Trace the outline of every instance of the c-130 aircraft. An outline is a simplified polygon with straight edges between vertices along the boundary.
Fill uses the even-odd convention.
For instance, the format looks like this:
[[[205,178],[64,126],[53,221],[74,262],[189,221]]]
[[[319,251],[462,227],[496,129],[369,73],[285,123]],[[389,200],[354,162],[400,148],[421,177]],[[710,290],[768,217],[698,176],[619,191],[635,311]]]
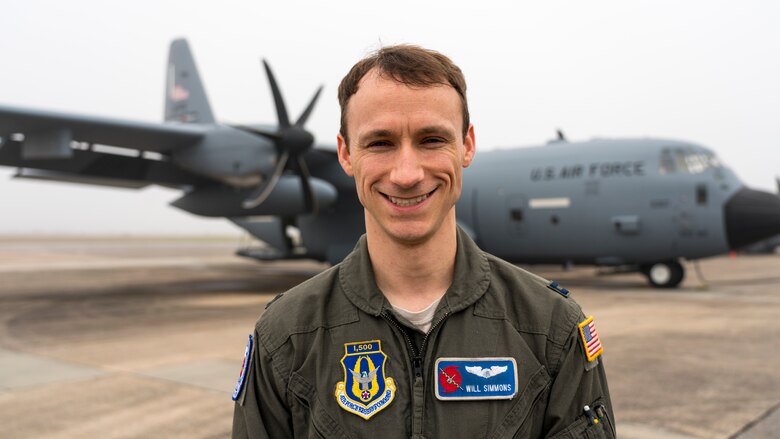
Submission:
[[[157,124],[66,114],[0,106],[0,164],[19,168],[15,177],[132,188],[154,184],[183,190],[183,195],[171,205],[199,216],[225,217],[267,244],[267,248],[238,250],[238,254],[261,260],[308,258],[335,263],[344,258],[364,231],[363,213],[352,179],[341,170],[334,147],[315,147],[314,137],[303,128],[322,90],[321,86],[300,116],[292,122],[271,68],[263,61],[273,95],[278,119],[278,125],[228,125],[216,123],[187,42],[181,38],[171,43],[166,80],[165,123]],[[632,267],[644,273],[653,287],[677,287],[685,275],[680,259],[696,259],[717,255],[780,234],[780,197],[748,188],[705,147],[678,141],[658,139],[623,139],[568,142],[559,131],[559,139],[538,147],[480,152],[471,167],[465,170],[462,195],[456,209],[458,222],[484,250],[515,263],[553,263]]]

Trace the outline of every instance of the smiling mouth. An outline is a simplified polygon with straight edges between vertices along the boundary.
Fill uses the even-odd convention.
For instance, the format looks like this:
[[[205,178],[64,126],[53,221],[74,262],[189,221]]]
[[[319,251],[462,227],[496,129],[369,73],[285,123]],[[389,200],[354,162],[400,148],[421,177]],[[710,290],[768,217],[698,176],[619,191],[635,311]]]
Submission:
[[[397,206],[402,207],[407,207],[416,205],[423,202],[435,192],[435,188],[434,190],[426,194],[417,197],[409,198],[403,198],[395,197],[385,194],[384,195],[389,201]]]

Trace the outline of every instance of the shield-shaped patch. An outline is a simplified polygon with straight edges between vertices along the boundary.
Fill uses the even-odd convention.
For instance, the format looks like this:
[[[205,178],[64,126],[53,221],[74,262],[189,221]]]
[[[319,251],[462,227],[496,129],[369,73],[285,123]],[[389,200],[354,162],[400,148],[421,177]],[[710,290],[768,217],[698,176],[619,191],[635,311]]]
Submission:
[[[390,404],[394,398],[396,389],[393,379],[385,376],[385,364],[387,357],[381,349],[381,342],[376,340],[357,342],[345,343],[345,354],[341,361],[344,372],[344,381],[338,382],[336,386],[335,396],[339,405],[345,410],[367,420]]]

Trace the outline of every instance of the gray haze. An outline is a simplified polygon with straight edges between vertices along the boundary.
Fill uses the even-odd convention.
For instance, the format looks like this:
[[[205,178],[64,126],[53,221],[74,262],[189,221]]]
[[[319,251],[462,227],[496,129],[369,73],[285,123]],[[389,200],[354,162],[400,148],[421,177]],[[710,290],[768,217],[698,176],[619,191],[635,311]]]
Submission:
[[[541,144],[561,128],[572,141],[598,137],[664,137],[692,141],[710,147],[751,187],[775,191],[774,177],[780,173],[780,4],[768,1],[667,1],[527,2],[436,2],[398,1],[372,4],[364,1],[229,2],[155,1],[117,2],[73,1],[5,2],[0,30],[0,104],[20,106],[157,122],[162,119],[165,64],[170,39],[188,37],[216,117],[225,122],[275,122],[274,108],[259,59],[266,56],[272,64],[291,113],[297,115],[320,83],[327,88],[307,126],[321,143],[334,144],[340,115],[335,95],[339,80],[355,61],[378,46],[402,42],[422,45],[445,53],[463,68],[469,83],[469,101],[479,149]],[[11,180],[12,168],[0,168],[0,234],[17,233],[187,233],[215,234],[236,231],[224,220],[200,219],[166,206],[178,192],[159,188],[137,191]]]

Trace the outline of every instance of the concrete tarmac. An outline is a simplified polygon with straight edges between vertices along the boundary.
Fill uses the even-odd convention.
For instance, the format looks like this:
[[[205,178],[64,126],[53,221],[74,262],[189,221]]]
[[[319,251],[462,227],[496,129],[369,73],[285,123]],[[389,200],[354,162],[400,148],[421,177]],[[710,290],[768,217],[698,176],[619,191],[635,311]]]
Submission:
[[[268,301],[278,293],[321,271],[325,265],[307,261],[258,263],[232,256],[238,241],[167,239],[0,239],[0,436],[18,438],[229,437],[233,406],[230,396],[240,367],[247,335]],[[780,423],[780,254],[713,258],[699,262],[700,278],[691,262],[683,286],[676,290],[652,290],[639,274],[601,274],[598,269],[581,267],[566,271],[550,266],[525,267],[566,286],[588,315],[593,314],[606,349],[604,355],[620,439],[732,438],[747,439],[776,437]]]

